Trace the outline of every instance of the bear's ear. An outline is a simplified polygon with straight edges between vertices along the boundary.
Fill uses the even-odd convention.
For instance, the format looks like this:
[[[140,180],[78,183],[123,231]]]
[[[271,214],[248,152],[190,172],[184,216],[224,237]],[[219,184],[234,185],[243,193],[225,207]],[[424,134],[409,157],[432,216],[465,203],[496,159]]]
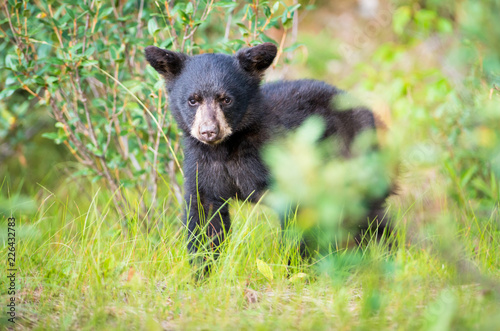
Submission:
[[[175,52],[163,49],[153,46],[147,46],[145,50],[146,59],[153,68],[164,77],[167,81],[171,80],[180,74],[185,62],[188,58],[188,56],[182,53]]]
[[[277,48],[274,44],[270,43],[264,43],[257,46],[240,50],[235,55],[241,67],[246,71],[253,75],[260,77],[263,73],[272,63],[277,53]]]

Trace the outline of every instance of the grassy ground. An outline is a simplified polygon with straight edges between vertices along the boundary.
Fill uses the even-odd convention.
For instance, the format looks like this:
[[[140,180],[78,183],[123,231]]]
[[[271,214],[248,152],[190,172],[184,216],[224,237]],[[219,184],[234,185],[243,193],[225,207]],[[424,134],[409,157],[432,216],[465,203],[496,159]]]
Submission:
[[[292,266],[286,266],[290,256],[280,243],[279,227],[275,214],[266,207],[235,203],[231,205],[234,223],[230,237],[210,276],[197,281],[196,272],[189,264],[183,236],[177,220],[167,215],[177,214],[178,210],[167,209],[161,226],[147,233],[141,230],[140,222],[132,222],[128,234],[124,234],[110,210],[107,192],[94,191],[91,203],[78,205],[76,194],[60,195],[41,190],[35,212],[27,205],[16,223],[18,279],[17,323],[19,329],[235,329],[414,329],[431,330],[462,329],[495,330],[500,324],[500,303],[491,280],[498,278],[499,251],[490,244],[499,242],[499,233],[492,231],[493,224],[471,224],[469,229],[453,227],[449,228],[450,245],[456,241],[463,245],[463,257],[455,261],[434,246],[422,244],[415,235],[410,245],[404,221],[412,211],[399,209],[397,201],[393,201],[392,208],[401,227],[396,239],[399,244],[390,251],[381,243],[370,243],[367,248],[351,254],[341,252],[308,265],[292,257]],[[2,276],[2,290],[8,285]],[[7,293],[2,293],[2,301],[8,300]],[[455,263],[466,259],[470,265]]]

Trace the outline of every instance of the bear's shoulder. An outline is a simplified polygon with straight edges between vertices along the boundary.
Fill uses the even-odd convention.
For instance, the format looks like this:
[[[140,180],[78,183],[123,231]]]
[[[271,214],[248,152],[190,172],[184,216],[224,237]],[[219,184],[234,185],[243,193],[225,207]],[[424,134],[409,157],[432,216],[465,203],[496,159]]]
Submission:
[[[262,93],[268,98],[281,98],[285,99],[296,98],[310,99],[323,97],[326,98],[330,98],[338,94],[343,92],[343,91],[325,82],[311,79],[304,79],[300,80],[283,80],[267,83],[262,85]]]
[[[333,86],[321,81],[313,80],[294,80],[292,81],[278,81],[264,84],[261,89],[265,106],[271,117],[277,125],[281,125],[289,129],[297,127],[308,117],[314,114],[324,117],[331,115],[332,99],[337,95],[345,92]]]

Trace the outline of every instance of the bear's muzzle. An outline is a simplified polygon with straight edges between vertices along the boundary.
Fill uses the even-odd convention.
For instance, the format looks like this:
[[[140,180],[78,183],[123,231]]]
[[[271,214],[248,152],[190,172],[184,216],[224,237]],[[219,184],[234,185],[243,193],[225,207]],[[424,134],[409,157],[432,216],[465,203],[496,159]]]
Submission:
[[[219,104],[215,102],[205,102],[201,103],[197,110],[191,129],[191,135],[203,143],[213,145],[220,143],[232,133],[231,128],[227,122],[223,112]]]

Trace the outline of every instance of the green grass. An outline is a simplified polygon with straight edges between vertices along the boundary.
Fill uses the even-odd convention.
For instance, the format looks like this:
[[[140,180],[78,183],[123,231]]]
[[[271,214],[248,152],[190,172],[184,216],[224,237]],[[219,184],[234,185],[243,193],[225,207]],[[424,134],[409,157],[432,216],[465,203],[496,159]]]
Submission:
[[[302,262],[282,244],[278,221],[274,212],[265,206],[230,202],[234,226],[210,275],[200,279],[196,269],[189,264],[184,235],[178,219],[179,209],[172,205],[152,230],[145,231],[140,220],[132,219],[125,234],[110,206],[109,192],[94,190],[90,202],[78,197],[76,185],[61,195],[42,190],[30,208],[24,209],[14,202],[12,210],[18,210],[16,230],[17,242],[17,321],[19,329],[75,329],[110,330],[200,329],[207,330],[234,329],[343,329],[455,330],[460,329],[495,330],[500,324],[500,302],[492,280],[499,278],[500,236],[493,219],[485,223],[473,222],[469,228],[460,228],[459,224],[452,226],[445,220],[424,229],[405,224],[407,219],[416,217],[425,203],[417,200],[407,208],[397,199],[391,200],[391,209],[399,229],[394,239],[397,243],[390,251],[384,243],[371,242],[367,247],[357,251],[341,251],[308,264]],[[1,277],[2,302],[7,302],[5,277]],[[446,236],[434,241],[432,236],[443,233],[438,227],[446,227]],[[450,254],[460,251],[462,245],[464,255],[456,261]],[[5,231],[2,231],[2,252],[6,252]],[[464,270],[460,261],[469,261],[471,270]],[[16,201],[14,192],[8,201]],[[8,324],[2,316],[3,327]]]

